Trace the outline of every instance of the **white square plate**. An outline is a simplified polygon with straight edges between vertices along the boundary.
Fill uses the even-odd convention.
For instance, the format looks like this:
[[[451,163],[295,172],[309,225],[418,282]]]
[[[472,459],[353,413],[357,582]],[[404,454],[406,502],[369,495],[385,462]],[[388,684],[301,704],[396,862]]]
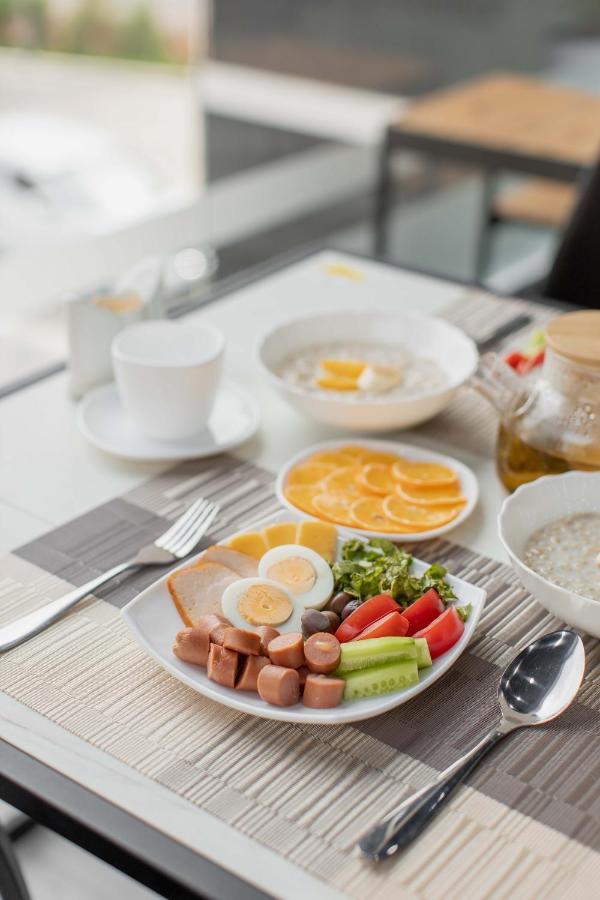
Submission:
[[[136,640],[161,666],[181,681],[208,698],[245,713],[275,720],[300,723],[341,724],[374,717],[406,702],[428,688],[450,668],[469,643],[483,609],[486,594],[484,590],[452,575],[446,576],[458,599],[459,606],[471,603],[472,609],[461,638],[446,654],[434,661],[432,666],[419,672],[419,682],[409,688],[377,697],[344,703],[332,709],[308,709],[300,703],[292,707],[282,708],[269,705],[256,694],[223,687],[209,680],[204,669],[181,661],[171,652],[175,634],[184,627],[167,588],[167,580],[173,569],[143,591],[122,610],[123,617]],[[245,529],[250,530],[275,522],[286,521],[299,521],[305,517],[283,510]],[[359,535],[339,527],[338,550],[345,540]],[[430,564],[416,559],[412,569],[417,575],[422,574]],[[201,553],[186,561],[182,567],[187,567],[201,557]]]

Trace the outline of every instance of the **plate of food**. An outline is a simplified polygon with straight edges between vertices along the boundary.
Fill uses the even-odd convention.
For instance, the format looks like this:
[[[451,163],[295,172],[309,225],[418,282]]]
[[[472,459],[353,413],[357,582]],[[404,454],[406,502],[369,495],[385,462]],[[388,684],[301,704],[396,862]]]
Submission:
[[[207,549],[145,589],[121,611],[135,639],[164,669],[204,696],[242,712],[266,718],[299,723],[339,724],[373,717],[400,705],[428,688],[451,667],[470,641],[486,600],[484,590],[450,574],[437,562],[428,563],[414,558],[387,539],[366,539],[333,525],[282,511]]]
[[[276,492],[280,503],[292,511],[358,531],[366,537],[384,537],[397,542],[420,541],[440,536],[460,524],[471,514],[478,500],[478,482],[473,472],[457,459],[412,445],[397,442],[361,439],[350,442],[346,440],[326,441],[298,453],[281,470],[276,483]]]

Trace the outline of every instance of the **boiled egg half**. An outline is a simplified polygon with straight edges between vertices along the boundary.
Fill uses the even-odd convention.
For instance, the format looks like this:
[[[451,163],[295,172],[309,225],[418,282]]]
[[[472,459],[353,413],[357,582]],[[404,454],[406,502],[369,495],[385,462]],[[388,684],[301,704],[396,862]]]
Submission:
[[[304,609],[294,598],[283,584],[272,579],[262,577],[242,578],[229,585],[224,591],[221,602],[222,612],[233,626],[248,630],[253,630],[262,625],[272,626],[280,632],[301,632],[301,616]]]
[[[330,566],[324,558],[310,548],[294,544],[275,546],[260,558],[258,570],[260,576],[278,583],[287,590],[302,608],[312,608],[321,609],[326,605],[333,591],[334,581]]]

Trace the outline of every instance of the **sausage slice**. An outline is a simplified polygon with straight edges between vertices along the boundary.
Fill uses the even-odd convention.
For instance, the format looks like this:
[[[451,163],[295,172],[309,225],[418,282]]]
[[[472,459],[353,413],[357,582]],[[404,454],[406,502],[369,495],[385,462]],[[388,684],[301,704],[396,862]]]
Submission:
[[[308,707],[313,708],[330,708],[339,705],[343,697],[345,686],[345,680],[338,678],[333,678],[318,674],[308,674],[303,693],[303,704]]]
[[[175,656],[185,662],[202,666],[206,666],[208,658],[210,641],[208,633],[202,629],[192,628],[186,628],[177,633],[172,649]]]
[[[268,646],[271,640],[279,636],[279,631],[271,626],[265,625],[256,627],[256,633],[260,636],[261,642],[260,653],[266,657],[268,654]]]
[[[263,667],[259,673],[257,681],[257,687],[259,695],[262,699],[271,704],[283,707],[292,706],[298,702],[300,694],[298,672],[294,669],[287,668],[270,664]]]
[[[254,655],[258,656],[260,652],[261,639],[259,635],[251,631],[235,627],[228,627],[224,633],[223,645],[224,647],[245,655]]]
[[[306,642],[304,649],[304,654],[306,659],[306,663],[311,672],[321,674],[327,674],[333,672],[339,665],[341,654],[341,648],[339,640],[332,634],[324,632],[320,632],[311,636]]]
[[[218,644],[211,643],[209,651],[207,670],[208,678],[223,686],[233,688],[235,684],[238,662],[238,654],[234,651],[225,648]]]
[[[281,667],[296,669],[303,665],[305,661],[304,654],[304,639],[302,633],[286,633],[278,636],[269,642],[268,649],[268,654],[273,664]]]
[[[270,664],[269,658],[263,656],[247,656],[243,658],[241,671],[235,689],[247,691],[257,691],[257,682],[260,671],[266,666]]]

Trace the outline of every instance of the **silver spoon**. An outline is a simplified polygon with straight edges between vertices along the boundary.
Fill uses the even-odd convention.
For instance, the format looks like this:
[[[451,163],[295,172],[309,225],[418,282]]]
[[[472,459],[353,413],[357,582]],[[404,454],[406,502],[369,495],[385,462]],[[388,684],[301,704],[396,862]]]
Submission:
[[[498,724],[469,751],[445,770],[431,786],[422,789],[405,801],[382,821],[362,837],[358,845],[361,852],[372,860],[385,859],[411,843],[425,828],[451,793],[476,766],[495,744],[515,729],[525,726],[545,724],[559,715],[571,704],[581,684],[585,666],[585,653],[581,638],[571,630],[563,629],[546,635],[530,644],[517,655],[506,668],[501,678],[498,693],[501,716]]]

